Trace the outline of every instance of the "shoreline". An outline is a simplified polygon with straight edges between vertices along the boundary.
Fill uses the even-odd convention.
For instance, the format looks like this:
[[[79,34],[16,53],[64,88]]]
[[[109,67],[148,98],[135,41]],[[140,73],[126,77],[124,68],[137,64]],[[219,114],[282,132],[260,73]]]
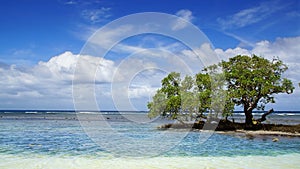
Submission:
[[[226,131],[217,131],[211,130],[195,129],[191,129],[193,130],[186,128],[171,128],[165,129],[159,128],[159,130],[172,130],[180,132],[181,131],[185,131],[183,132],[190,130],[188,131],[199,132],[213,132],[219,134],[237,135],[243,135],[246,137],[264,136],[270,136],[287,137],[300,137],[300,133],[295,133],[279,131],[275,131],[257,130],[244,130]]]
[[[274,166],[277,168],[297,168],[300,164],[299,158],[300,154],[296,153],[289,154],[280,154],[273,156],[237,156],[229,157],[225,156],[215,157],[203,157],[199,156],[187,157],[163,157],[141,158],[126,158],[122,157],[116,158],[96,158],[77,156],[79,157],[65,157],[53,156],[49,157],[45,156],[33,157],[28,158],[23,156],[3,155],[0,154],[0,167],[4,169],[17,168],[29,169],[34,168],[41,169],[46,168],[50,169],[61,168],[69,168],[92,169],[104,169],[108,168],[125,169],[130,168],[134,169],[145,168],[168,169],[179,168],[185,169],[202,168],[274,168]]]
[[[221,134],[244,134],[248,136],[273,136],[290,137],[300,137],[300,133],[295,133],[279,131],[274,131],[258,130],[238,130],[234,131],[215,131],[216,133]]]

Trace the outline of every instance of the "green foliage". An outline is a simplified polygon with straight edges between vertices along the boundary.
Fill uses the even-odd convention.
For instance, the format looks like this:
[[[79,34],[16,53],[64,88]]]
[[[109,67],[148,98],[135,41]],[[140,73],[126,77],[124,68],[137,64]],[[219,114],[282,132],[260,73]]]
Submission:
[[[283,93],[289,94],[293,92],[294,88],[291,81],[285,78],[282,78],[282,74],[287,70],[287,66],[279,59],[274,59],[270,61],[266,59],[255,55],[251,56],[243,56],[239,55],[229,59],[229,61],[223,61],[218,65],[223,68],[226,77],[228,94],[232,102],[236,105],[242,105],[244,109],[245,117],[246,115],[245,123],[251,127],[253,119],[252,112],[255,109],[260,110],[264,110],[266,104],[271,103],[275,103],[274,94]]]
[[[149,111],[148,115],[151,119],[152,118],[156,117],[160,115],[161,116],[166,116],[166,110],[165,112],[166,104],[166,100],[167,102],[166,96],[161,90],[157,90],[157,91],[154,97],[153,96],[153,101],[148,103],[147,108],[148,106]]]
[[[211,87],[211,81],[210,77],[207,73],[203,74],[204,73],[199,73],[197,74],[196,75],[196,85],[197,85],[199,101],[201,106],[199,106],[198,112],[201,114],[207,111],[211,104],[211,92],[212,94]]]
[[[228,62],[223,61],[218,65],[223,68],[225,75],[228,87],[228,92],[233,102],[237,105],[242,105],[248,110],[259,109],[257,110],[264,109],[266,103],[275,103],[274,94],[283,93],[292,93],[294,88],[291,81],[285,78],[281,77],[283,73],[287,70],[287,66],[279,59],[274,59],[270,61],[261,57],[254,55],[252,57],[239,55],[235,57],[230,58]]]
[[[181,83],[181,91],[180,89],[181,95],[181,110],[186,113],[188,113],[189,116],[192,116],[193,113],[196,113],[199,106],[199,102],[197,90],[195,88],[195,83],[194,79],[190,76],[186,76],[182,82]]]
[[[246,117],[246,123],[252,123],[252,110],[254,109],[263,110],[266,104],[275,102],[274,98],[274,94],[283,93],[292,93],[294,89],[292,82],[281,75],[287,70],[287,66],[279,59],[274,59],[271,61],[255,55],[251,56],[243,56],[239,55],[229,59],[229,61],[223,61],[218,64],[210,66],[204,69],[203,73],[196,74],[195,77],[187,76],[182,80],[179,73],[172,72],[162,80],[162,87],[157,92],[153,98],[153,101],[148,103],[149,113],[149,117],[155,117],[159,115],[164,117],[168,117],[172,119],[179,119],[183,117],[189,117],[193,118],[203,114],[205,111],[214,112],[216,116],[221,113],[224,116],[230,116],[233,112],[235,104],[236,106],[243,105]]]
[[[162,86],[161,90],[166,96],[166,103],[165,112],[167,112],[170,118],[175,119],[177,118],[177,114],[179,113],[180,109],[181,102],[180,93],[180,81],[181,81],[180,77],[180,73],[172,72],[169,75],[162,80]]]
[[[169,98],[173,96],[178,96],[180,93],[180,89],[179,87],[181,79],[180,78],[180,73],[172,72],[160,82],[162,82],[162,89],[161,87],[162,92],[164,92],[167,96],[167,98]]]
[[[181,79],[180,78],[180,73],[172,72],[170,74],[161,81],[162,82],[162,86],[160,90],[159,89],[153,98],[153,101],[148,103],[149,112],[148,116],[151,117],[156,117],[157,115],[166,116],[172,119],[176,119],[181,107],[180,84]]]
[[[176,119],[180,120],[189,118],[192,119],[196,118],[200,114],[202,114],[207,111],[210,106],[211,99],[210,80],[210,75],[198,73],[195,78],[186,75],[182,81],[179,73],[172,72],[162,80],[162,87],[157,92],[153,98],[152,102],[148,103],[149,112],[148,116],[152,118],[158,116],[158,115],[172,119]]]

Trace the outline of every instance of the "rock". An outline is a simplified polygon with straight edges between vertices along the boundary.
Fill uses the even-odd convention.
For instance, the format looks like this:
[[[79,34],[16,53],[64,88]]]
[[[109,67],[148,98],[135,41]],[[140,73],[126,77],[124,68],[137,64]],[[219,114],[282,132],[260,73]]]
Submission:
[[[271,140],[274,142],[276,142],[280,140],[276,137],[275,137]]]

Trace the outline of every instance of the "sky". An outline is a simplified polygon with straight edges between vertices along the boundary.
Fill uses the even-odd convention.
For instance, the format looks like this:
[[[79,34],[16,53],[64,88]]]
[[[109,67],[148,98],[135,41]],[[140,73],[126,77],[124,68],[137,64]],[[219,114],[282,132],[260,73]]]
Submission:
[[[277,56],[290,67],[283,76],[292,80],[295,87],[294,93],[289,95],[285,94],[276,95],[276,104],[270,104],[266,107],[278,110],[300,110],[300,89],[298,85],[300,81],[299,57],[300,49],[300,0],[287,1],[281,0],[268,1],[264,0],[259,1],[255,0],[240,1],[226,0],[205,0],[201,1],[195,0],[186,1],[163,0],[155,2],[147,0],[51,0],[22,0],[1,1],[0,10],[0,109],[74,109],[74,89],[76,97],[86,98],[84,109],[93,109],[89,102],[97,101],[97,109],[104,110],[147,110],[147,103],[160,85],[160,81],[169,70],[176,70],[181,63],[177,60],[183,59],[192,71],[200,71],[206,63],[200,63],[197,69],[187,46],[172,38],[160,35],[150,34],[136,35],[118,42],[105,56],[99,56],[97,52],[91,52],[90,48],[93,44],[105,48],[125,32],[134,34],[137,28],[126,25],[113,28],[106,26],[119,18],[138,13],[149,12],[156,12],[174,15],[183,19],[185,21],[176,20],[170,29],[176,31],[188,27],[186,21],[196,26],[205,36],[198,39],[207,38],[211,45],[209,49],[204,45],[195,50],[215,52],[221,60],[225,60],[236,55],[243,54],[249,55],[256,54],[269,59]],[[85,65],[80,74],[76,74],[79,59]],[[74,72],[77,77],[83,77],[78,85],[74,84]],[[132,107],[122,106],[125,96]],[[103,40],[94,44],[92,40]],[[103,26],[108,29],[99,31]],[[157,17],[158,22],[164,19]],[[150,70],[151,67],[161,70]],[[145,32],[146,28],[140,32]]]

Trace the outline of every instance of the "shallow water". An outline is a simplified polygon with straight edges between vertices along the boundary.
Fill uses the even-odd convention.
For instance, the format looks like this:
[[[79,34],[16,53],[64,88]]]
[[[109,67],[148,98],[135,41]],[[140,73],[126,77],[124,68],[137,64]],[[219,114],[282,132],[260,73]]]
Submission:
[[[272,142],[272,137],[268,136],[255,138],[227,135],[210,132],[204,132],[184,130],[168,130],[164,131],[155,129],[159,125],[167,122],[163,120],[150,120],[146,118],[145,114],[138,114],[130,113],[126,115],[114,114],[107,114],[99,116],[97,113],[83,113],[83,116],[79,116],[82,121],[77,121],[77,116],[71,113],[60,114],[58,113],[28,113],[13,115],[15,114],[2,115],[0,122],[0,168],[112,168],[199,168],[203,167],[222,168],[226,167],[233,168],[270,168],[275,166],[279,168],[296,168],[300,166],[298,160],[300,156],[300,138],[280,137],[278,142]]]

